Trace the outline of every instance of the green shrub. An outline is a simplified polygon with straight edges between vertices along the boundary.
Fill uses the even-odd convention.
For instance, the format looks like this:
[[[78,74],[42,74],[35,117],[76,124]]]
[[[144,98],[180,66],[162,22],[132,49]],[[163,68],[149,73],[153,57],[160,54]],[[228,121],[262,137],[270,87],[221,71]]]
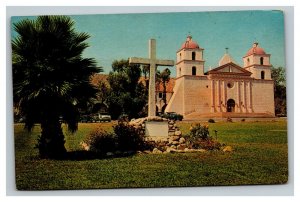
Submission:
[[[209,136],[209,134],[208,125],[202,126],[201,127],[200,123],[198,123],[193,126],[191,126],[190,129],[190,134],[189,136],[193,139],[197,139],[206,140]]]
[[[124,121],[119,121],[117,125],[113,127],[117,142],[117,146],[118,150],[123,151],[134,151],[143,150],[146,146],[146,142],[145,144],[144,137],[145,135],[143,130],[139,129],[136,128],[128,124],[128,122]]]
[[[208,122],[211,123],[215,123],[215,120],[213,119],[209,119]]]
[[[105,155],[107,152],[124,151],[136,151],[141,150],[152,149],[153,145],[147,143],[144,139],[144,131],[136,128],[130,125],[129,125],[127,121],[119,121],[117,125],[113,127],[114,131],[113,133],[109,133],[100,129],[97,129],[88,134],[87,138],[83,141],[89,146],[89,151],[94,152],[101,155]]]
[[[114,134],[113,133],[109,133],[100,129],[95,129],[87,135],[86,139],[84,141],[90,147],[89,150],[98,154],[103,155],[107,153],[108,152],[114,152],[116,149],[116,139]]]
[[[191,142],[190,141],[189,148],[197,149],[214,150],[218,150],[220,149],[222,145],[218,142],[214,140],[211,137],[205,140],[198,139]]]
[[[221,145],[220,143],[216,141],[211,137],[209,136],[209,132],[208,125],[205,125],[203,126],[198,123],[196,124],[191,126],[190,128],[190,132],[189,134],[185,136],[186,140],[186,143],[189,148],[198,149],[202,149],[211,150],[220,149]]]
[[[176,119],[177,120],[182,121],[183,119],[183,115],[179,114],[177,114]]]

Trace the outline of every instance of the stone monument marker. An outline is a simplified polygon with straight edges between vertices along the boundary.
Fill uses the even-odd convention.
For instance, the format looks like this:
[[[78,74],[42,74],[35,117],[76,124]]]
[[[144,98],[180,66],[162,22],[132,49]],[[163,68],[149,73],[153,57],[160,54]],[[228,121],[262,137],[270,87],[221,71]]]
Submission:
[[[145,124],[145,132],[146,136],[152,136],[167,137],[169,135],[169,131],[168,122],[164,121],[159,122],[155,121],[147,121]]]

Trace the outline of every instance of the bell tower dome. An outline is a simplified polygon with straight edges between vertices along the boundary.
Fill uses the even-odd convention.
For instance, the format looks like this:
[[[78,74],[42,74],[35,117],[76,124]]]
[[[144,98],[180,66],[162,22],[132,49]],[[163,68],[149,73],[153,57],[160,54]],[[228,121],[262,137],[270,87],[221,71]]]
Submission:
[[[252,72],[252,77],[256,79],[260,79],[271,80],[271,69],[272,65],[270,63],[270,55],[265,52],[263,48],[259,47],[257,42],[255,42],[252,47],[252,49],[251,47],[243,58],[244,66],[245,69],[251,72]]]
[[[197,42],[193,41],[191,35],[188,35],[185,42],[183,43],[181,47],[177,52],[177,58],[176,67],[177,77],[180,77],[185,75],[200,76],[204,75],[204,68],[203,51],[204,49],[199,46]]]

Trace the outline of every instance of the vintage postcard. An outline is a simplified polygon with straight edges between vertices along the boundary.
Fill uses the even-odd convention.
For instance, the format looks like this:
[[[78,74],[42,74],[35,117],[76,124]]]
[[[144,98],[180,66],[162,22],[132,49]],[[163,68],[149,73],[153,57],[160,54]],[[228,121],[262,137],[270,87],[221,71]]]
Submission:
[[[11,18],[11,36],[12,58],[16,190],[48,190],[181,187],[284,184],[288,182],[288,158],[284,26],[284,12],[277,10],[250,10],[242,11],[120,14],[40,16],[15,16]]]

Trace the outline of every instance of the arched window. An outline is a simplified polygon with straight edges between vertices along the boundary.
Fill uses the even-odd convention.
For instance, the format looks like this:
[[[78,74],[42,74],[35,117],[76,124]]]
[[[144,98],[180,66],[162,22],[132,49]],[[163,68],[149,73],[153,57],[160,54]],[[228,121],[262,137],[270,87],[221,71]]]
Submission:
[[[263,65],[263,62],[264,58],[262,56],[260,59],[260,65]]]
[[[195,60],[196,56],[196,53],[194,52],[192,52],[192,60]]]
[[[263,71],[261,71],[261,79],[265,79],[265,72]]]
[[[179,72],[178,75],[180,78],[181,74],[181,68],[179,68]]]
[[[250,64],[250,60],[251,59],[247,58],[247,66],[251,65]]]
[[[179,61],[181,61],[181,52],[179,55]]]
[[[192,75],[196,75],[196,67],[194,65],[192,68]]]

